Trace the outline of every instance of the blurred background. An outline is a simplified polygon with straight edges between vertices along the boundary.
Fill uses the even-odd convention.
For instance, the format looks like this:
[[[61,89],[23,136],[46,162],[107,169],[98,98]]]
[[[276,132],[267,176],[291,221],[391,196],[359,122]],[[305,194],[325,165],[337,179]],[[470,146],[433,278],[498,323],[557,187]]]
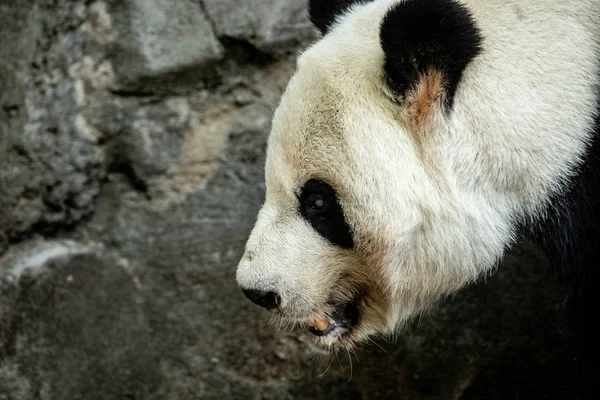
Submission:
[[[365,345],[354,354],[329,355],[313,347],[310,333],[279,331],[241,293],[235,282],[236,265],[263,199],[263,165],[271,115],[294,68],[295,54],[318,37],[307,20],[305,0],[0,0],[0,400],[44,399],[436,399],[570,399],[574,380],[572,342],[560,331],[560,290],[544,257],[525,241],[509,253],[497,274],[447,300],[395,338]]]

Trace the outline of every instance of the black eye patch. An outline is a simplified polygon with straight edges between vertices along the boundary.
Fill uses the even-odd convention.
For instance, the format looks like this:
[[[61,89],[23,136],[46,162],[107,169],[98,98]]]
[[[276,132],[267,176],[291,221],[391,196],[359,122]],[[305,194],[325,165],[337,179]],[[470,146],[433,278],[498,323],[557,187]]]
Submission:
[[[345,248],[349,249],[353,248],[353,237],[349,226],[346,221],[335,190],[326,182],[316,179],[310,179],[303,187],[299,196],[300,213],[318,233],[333,244]]]

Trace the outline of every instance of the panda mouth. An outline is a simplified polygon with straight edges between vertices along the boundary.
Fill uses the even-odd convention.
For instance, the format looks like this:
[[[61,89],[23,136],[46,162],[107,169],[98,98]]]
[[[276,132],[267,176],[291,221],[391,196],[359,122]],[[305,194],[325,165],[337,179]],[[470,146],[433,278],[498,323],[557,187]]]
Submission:
[[[359,322],[360,313],[359,312],[359,302],[357,297],[344,303],[330,303],[329,306],[330,311],[315,320],[309,331],[316,336],[323,338],[338,338],[350,332]]]

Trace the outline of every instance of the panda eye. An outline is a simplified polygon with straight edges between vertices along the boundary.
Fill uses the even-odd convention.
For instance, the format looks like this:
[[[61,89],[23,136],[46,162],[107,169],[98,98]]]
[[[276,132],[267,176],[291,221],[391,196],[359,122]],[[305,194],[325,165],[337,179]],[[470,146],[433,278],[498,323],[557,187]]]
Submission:
[[[325,205],[325,200],[321,197],[317,196],[313,201],[313,204],[314,208],[318,209],[322,209]]]
[[[343,211],[335,191],[329,184],[323,181],[315,179],[311,179],[305,183],[298,198],[300,207],[300,213],[307,222],[322,236],[333,244],[346,248],[353,248],[353,238],[348,224],[345,219]]]
[[[307,213],[320,213],[325,211],[327,203],[325,197],[319,194],[314,194],[309,196],[307,200],[305,205]]]

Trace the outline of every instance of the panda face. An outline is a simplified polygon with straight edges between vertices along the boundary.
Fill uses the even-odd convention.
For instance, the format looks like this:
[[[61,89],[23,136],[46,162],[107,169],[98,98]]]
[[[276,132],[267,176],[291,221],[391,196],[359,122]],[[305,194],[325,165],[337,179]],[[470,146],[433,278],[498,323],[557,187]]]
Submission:
[[[443,176],[430,170],[418,144],[400,117],[400,108],[389,93],[383,72],[385,59],[379,40],[377,25],[370,27],[372,18],[382,20],[385,9],[375,7],[347,28],[353,32],[333,31],[299,58],[297,70],[288,87],[275,114],[267,151],[266,174],[266,198],[238,269],[237,278],[241,287],[254,293],[276,293],[276,304],[271,313],[283,322],[297,322],[311,327],[320,343],[349,345],[376,333],[387,332],[443,293],[454,291],[473,276],[468,273],[447,272],[439,267],[440,260],[428,260],[428,230],[432,228],[434,210],[445,208],[448,215],[452,215],[452,201],[442,206],[446,188]],[[360,41],[356,40],[356,30],[364,34]]]
[[[247,297],[265,308],[283,324],[299,324],[309,328],[324,346],[350,346],[373,335],[391,333],[409,318],[491,270],[514,239],[517,221],[542,209],[544,199],[556,188],[585,148],[587,126],[593,125],[594,82],[588,78],[598,69],[593,50],[585,60],[581,54],[590,39],[578,34],[558,53],[552,49],[565,35],[547,35],[540,44],[525,36],[519,46],[536,46],[535,54],[547,55],[551,66],[535,84],[536,91],[521,91],[538,72],[525,63],[501,62],[507,43],[519,43],[507,29],[488,30],[490,43],[502,43],[500,50],[487,49],[472,16],[462,4],[450,0],[377,0],[373,2],[335,1],[345,7],[335,19],[319,18],[324,37],[299,57],[296,70],[275,114],[267,148],[265,200],[237,271],[237,280]],[[520,98],[489,95],[505,88],[527,98],[527,107],[515,107]],[[490,21],[508,21],[510,14],[500,18],[482,2],[473,2]],[[552,104],[570,104],[557,115]],[[569,26],[559,15],[554,25]],[[493,32],[508,32],[506,37],[495,37]],[[569,78],[559,91],[561,76]],[[549,11],[540,20],[557,16]],[[541,102],[536,93],[546,94]]]

